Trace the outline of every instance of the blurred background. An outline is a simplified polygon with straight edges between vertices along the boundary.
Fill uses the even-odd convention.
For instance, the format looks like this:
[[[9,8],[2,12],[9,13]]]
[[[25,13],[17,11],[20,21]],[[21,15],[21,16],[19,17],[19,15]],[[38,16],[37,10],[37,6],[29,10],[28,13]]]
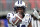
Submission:
[[[1,21],[2,19],[4,23],[5,21],[7,22],[6,15],[8,14],[6,13],[13,12],[14,4],[17,0],[0,0],[0,23],[1,25]],[[38,9],[40,12],[40,0],[22,0],[26,3],[27,9],[26,13],[27,12],[31,14],[33,12],[33,8]],[[9,23],[7,23],[7,24],[8,24]],[[5,25],[6,24],[4,24],[4,25]]]
[[[14,3],[18,0],[0,0],[0,15],[5,15],[9,12],[13,12]],[[23,0],[27,5],[28,6],[27,10],[29,10],[29,13],[31,9],[32,10],[34,8],[38,9],[40,12],[40,0]]]

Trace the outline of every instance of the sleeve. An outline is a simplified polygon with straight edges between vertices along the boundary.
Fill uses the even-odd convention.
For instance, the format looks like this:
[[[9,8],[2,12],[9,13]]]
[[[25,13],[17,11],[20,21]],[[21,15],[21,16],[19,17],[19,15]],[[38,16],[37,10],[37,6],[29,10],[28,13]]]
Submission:
[[[31,22],[32,18],[30,14],[29,17],[29,22]]]
[[[7,14],[7,19],[10,18],[10,13]]]
[[[28,26],[32,19],[31,15],[26,15],[22,22],[22,24]]]
[[[16,19],[14,15],[15,14],[9,13],[7,15],[7,19],[9,19],[9,21],[12,25],[13,23],[14,22],[11,22],[16,20]]]
[[[13,17],[15,15],[11,13],[8,13],[7,15],[7,19]]]

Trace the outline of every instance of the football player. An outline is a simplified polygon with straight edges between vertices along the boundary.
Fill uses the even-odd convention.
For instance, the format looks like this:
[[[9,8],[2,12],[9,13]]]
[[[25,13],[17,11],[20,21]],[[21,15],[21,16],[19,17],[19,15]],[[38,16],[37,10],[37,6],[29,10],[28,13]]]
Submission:
[[[40,18],[39,11],[34,8],[34,11],[32,15],[33,19],[32,20],[32,27],[40,27]]]
[[[25,5],[25,2],[22,1],[17,1],[17,2],[16,1],[14,6],[14,10],[15,12],[12,13],[9,13],[7,14],[7,18],[10,24],[12,24],[15,27],[16,26],[16,27],[28,27],[29,24],[30,24],[31,20],[32,20],[31,15],[27,13],[25,14],[26,5]],[[16,12],[16,13],[15,13]]]

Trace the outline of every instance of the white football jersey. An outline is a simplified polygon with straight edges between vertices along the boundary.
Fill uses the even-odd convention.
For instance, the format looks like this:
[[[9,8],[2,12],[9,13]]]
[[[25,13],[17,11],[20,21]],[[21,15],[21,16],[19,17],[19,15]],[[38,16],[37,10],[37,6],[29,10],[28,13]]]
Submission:
[[[20,19],[23,21],[19,24],[22,25],[20,24],[25,25],[26,25],[26,27],[28,26],[32,19],[31,15],[27,13],[25,15],[23,19],[22,19],[16,14],[12,13],[8,13],[7,16],[7,20],[9,16],[10,17],[9,21],[12,25],[13,24],[12,20],[15,21],[16,19],[15,14],[19,19],[15,22],[14,26],[18,21]],[[21,26],[20,25],[20,27],[21,27]]]
[[[25,25],[26,25],[26,27],[28,26],[32,19],[32,18],[30,14],[25,14],[25,16],[22,21],[22,24]]]

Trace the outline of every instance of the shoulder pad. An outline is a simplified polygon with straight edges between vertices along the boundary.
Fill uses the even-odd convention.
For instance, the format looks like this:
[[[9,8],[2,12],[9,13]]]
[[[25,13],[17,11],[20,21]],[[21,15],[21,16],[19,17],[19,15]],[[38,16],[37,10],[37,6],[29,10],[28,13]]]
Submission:
[[[9,13],[8,12],[7,17],[13,17],[15,15],[13,13]]]

